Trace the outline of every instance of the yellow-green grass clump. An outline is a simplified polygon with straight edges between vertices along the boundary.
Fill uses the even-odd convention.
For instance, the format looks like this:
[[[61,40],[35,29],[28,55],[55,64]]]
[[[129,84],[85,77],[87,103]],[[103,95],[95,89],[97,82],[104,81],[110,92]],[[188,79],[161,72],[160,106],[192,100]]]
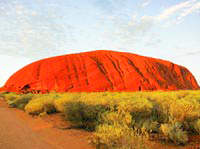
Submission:
[[[10,107],[16,107],[23,110],[24,108],[29,102],[32,98],[33,96],[33,94],[27,94],[23,95],[14,93],[8,93],[10,94],[5,94],[4,96],[7,102]]]
[[[32,114],[39,114],[44,112],[48,113],[52,113],[56,112],[56,110],[54,104],[54,100],[58,97],[56,96],[51,94],[48,94],[44,95],[35,95],[31,101],[26,105],[24,109],[27,113]]]

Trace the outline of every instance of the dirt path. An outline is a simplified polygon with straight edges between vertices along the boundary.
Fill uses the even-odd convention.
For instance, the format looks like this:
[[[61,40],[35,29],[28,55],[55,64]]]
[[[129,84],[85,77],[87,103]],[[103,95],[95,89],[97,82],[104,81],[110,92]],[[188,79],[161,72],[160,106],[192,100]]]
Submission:
[[[91,135],[90,134],[84,131],[78,130],[62,130],[54,127],[54,124],[37,117],[38,118],[33,118],[24,112],[17,109],[12,108],[8,108],[5,102],[1,98],[0,101],[0,148],[3,149],[59,149],[88,149],[93,148],[87,144],[87,137]]]

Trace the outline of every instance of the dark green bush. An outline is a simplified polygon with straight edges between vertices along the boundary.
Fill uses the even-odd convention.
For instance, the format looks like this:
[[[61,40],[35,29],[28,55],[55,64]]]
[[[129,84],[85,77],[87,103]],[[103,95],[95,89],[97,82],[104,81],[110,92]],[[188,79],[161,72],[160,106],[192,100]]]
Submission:
[[[20,95],[13,92],[12,93],[6,94],[5,93],[5,98],[8,104],[10,104],[8,103],[18,98]]]
[[[8,92],[0,92],[0,98],[5,98],[6,94],[10,93]]]
[[[159,131],[159,123],[156,121],[151,120],[153,119],[148,119],[144,121],[141,128],[142,129],[148,132],[149,133],[153,133],[151,132],[158,133]]]
[[[43,112],[45,112],[49,114],[54,113],[56,112],[56,108],[55,108],[54,104],[50,103],[45,103],[44,106]]]
[[[197,119],[197,120],[193,122],[193,126],[195,131],[199,134],[200,134],[200,119]]]
[[[78,127],[82,127],[90,130],[94,130],[95,128],[98,124],[98,120],[99,114],[104,112],[108,110],[110,110],[104,106],[100,105],[93,105],[87,104],[83,102],[66,102],[64,106],[64,111],[66,119],[67,120],[72,122]]]
[[[16,94],[11,94],[6,96],[7,102],[10,107],[14,107],[24,110],[24,108],[32,98],[33,96],[33,94],[26,94],[22,95]]]

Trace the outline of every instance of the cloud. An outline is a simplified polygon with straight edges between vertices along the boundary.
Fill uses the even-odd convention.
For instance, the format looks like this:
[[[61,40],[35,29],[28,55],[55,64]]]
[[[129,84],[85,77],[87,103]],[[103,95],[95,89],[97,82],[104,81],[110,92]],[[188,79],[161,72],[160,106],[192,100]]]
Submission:
[[[147,46],[154,46],[162,42],[160,38],[154,29],[157,28],[166,28],[176,24],[178,24],[188,15],[194,12],[199,9],[200,5],[198,1],[196,0],[185,0],[184,2],[180,2],[166,8],[162,11],[156,15],[151,16],[147,15],[140,16],[140,14],[133,14],[132,16],[128,13],[127,12],[125,16],[123,15],[114,15],[110,14],[108,17],[103,20],[108,22],[105,22],[110,24],[102,33],[102,38],[103,36],[105,42],[108,41],[112,40],[116,48],[116,46],[121,47],[133,47],[138,44],[136,43],[142,42]],[[149,4],[150,0],[143,0],[142,6],[146,6]],[[155,39],[151,39],[150,34],[152,34],[153,33],[157,34],[153,38]],[[182,20],[178,19],[181,14],[183,15]],[[185,15],[182,14],[185,13]]]
[[[136,25],[137,30],[141,32],[146,32],[147,30],[151,28],[154,23],[155,20],[153,16],[142,16]]]
[[[158,23],[163,22],[163,21],[166,22],[162,27],[165,28],[170,26],[174,24],[179,24],[185,19],[183,18],[193,13],[198,10],[200,10],[200,2],[199,2],[196,0],[187,0],[187,1],[179,3],[175,5],[165,9],[162,13],[156,16],[156,18],[155,18]]]
[[[151,0],[144,0],[142,4],[141,3],[141,7],[145,7],[149,5]]]
[[[17,5],[16,8],[16,12],[18,15],[22,15],[24,13],[25,9],[23,5]]]
[[[144,24],[149,25],[147,24],[151,22],[151,26],[153,23],[154,25],[162,23],[161,27],[164,28],[166,28],[174,24],[179,24],[183,19],[183,18],[196,11],[200,9],[200,2],[196,2],[196,0],[187,0],[187,1],[179,3],[170,7],[165,9],[164,11],[159,14],[154,16],[142,16],[140,19],[141,25],[144,26]],[[144,6],[151,1],[149,0],[145,0],[143,4]],[[130,21],[129,24],[132,24]],[[144,28],[145,30],[147,29],[145,28]]]
[[[159,15],[157,17],[158,20],[164,20],[169,18],[177,12],[182,10],[182,9],[190,7],[194,2],[194,0],[188,0],[190,1],[182,2],[180,3],[170,7],[166,9]]]
[[[150,16],[146,16],[138,17],[137,14],[134,14],[128,21],[124,18],[117,16],[116,16],[109,21],[113,24],[113,26],[112,28],[108,28],[105,30],[104,31],[102,35],[104,38],[104,40],[112,40],[115,48],[120,47],[129,48],[135,45],[136,43],[141,42],[141,39],[150,31],[153,26],[155,21],[154,17]]]
[[[29,5],[21,3],[17,3],[11,2],[2,5],[0,9],[4,9],[1,16],[1,25],[0,32],[3,32],[0,36],[0,54],[22,56],[36,59],[56,55],[66,53],[67,46],[70,46],[71,42],[77,42],[73,40],[73,34],[74,28],[67,23],[63,24],[57,22],[56,18],[52,18],[52,17],[48,12],[49,10],[53,11],[52,9],[46,8],[43,4],[44,10],[38,11]],[[58,13],[55,13],[57,18]],[[6,12],[10,12],[9,14]]]
[[[200,9],[200,2],[195,3],[192,7],[191,7],[183,11],[180,15],[178,19],[180,20],[181,19],[184,17],[185,17],[199,9]]]

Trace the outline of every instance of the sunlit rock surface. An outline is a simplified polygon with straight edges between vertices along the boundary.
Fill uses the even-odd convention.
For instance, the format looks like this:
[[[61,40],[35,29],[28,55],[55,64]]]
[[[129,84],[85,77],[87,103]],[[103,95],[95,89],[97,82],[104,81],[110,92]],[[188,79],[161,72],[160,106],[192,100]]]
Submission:
[[[8,91],[25,92],[30,91],[39,93],[40,92],[56,91],[61,92],[87,92],[110,91],[127,91],[150,90],[167,90],[190,89],[198,89],[199,87],[193,75],[184,67],[172,63],[168,61],[147,57],[129,53],[100,50],[101,51],[96,51],[52,57],[37,61],[26,66],[15,73],[8,79],[3,89]]]

